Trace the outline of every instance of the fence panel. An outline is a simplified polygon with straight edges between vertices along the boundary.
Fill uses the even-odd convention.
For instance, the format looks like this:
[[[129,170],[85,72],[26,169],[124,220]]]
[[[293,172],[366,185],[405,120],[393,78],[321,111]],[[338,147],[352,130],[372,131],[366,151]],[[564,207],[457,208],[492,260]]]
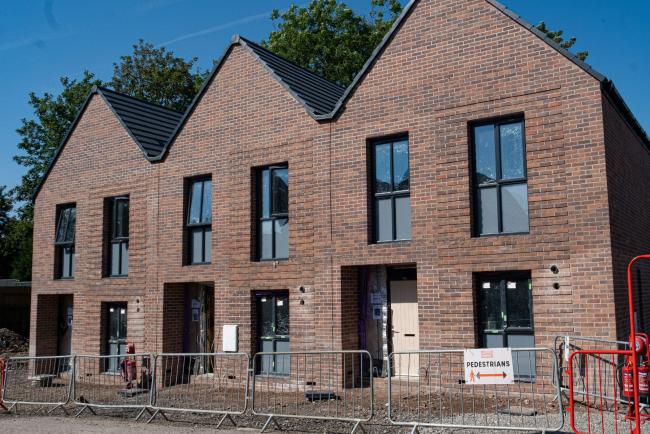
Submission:
[[[574,432],[587,433],[632,432],[635,424],[633,416],[636,411],[632,398],[632,388],[629,389],[629,396],[625,396],[625,392],[622,383],[622,369],[625,364],[625,355],[616,350],[577,350],[570,355],[567,367],[569,375],[569,385],[570,397],[569,401],[570,425]],[[644,403],[639,403],[643,421],[647,418]]]
[[[372,356],[366,351],[330,351],[326,352],[271,352],[257,353],[253,359],[252,413],[256,415],[268,416],[264,429],[277,417],[347,421],[355,423],[353,432],[364,422],[369,421],[374,413],[374,400],[372,370]]]
[[[222,423],[226,416],[244,414],[247,408],[247,403],[249,380],[249,356],[244,353],[168,353],[155,355],[155,391],[152,396],[151,407],[156,411],[149,420],[153,420],[156,414],[172,411],[217,414],[223,414]]]
[[[400,366],[399,374],[388,377],[388,389],[389,419],[394,425],[411,426],[416,430],[418,426],[502,430],[535,431],[553,432],[561,430],[565,419],[561,403],[554,400],[560,389],[556,380],[557,364],[553,350],[542,348],[512,348],[515,377],[515,384],[487,385],[466,385],[464,381],[464,350],[435,350],[392,353],[389,357],[389,372],[395,374],[395,366]]]
[[[624,341],[619,341],[609,340],[592,337],[565,335],[557,335],[554,340],[558,363],[560,387],[563,392],[568,393],[569,389],[570,379],[568,373],[569,369],[568,364],[570,354],[576,351],[585,350],[604,350],[608,351],[623,350],[629,349],[629,343]],[[587,392],[584,388],[584,381],[578,381],[579,377],[583,370],[577,370],[574,374],[574,388],[576,395],[581,395],[586,396]],[[565,403],[567,401],[565,396]]]
[[[54,406],[49,412],[66,404],[71,400],[73,356],[35,357],[26,357],[12,357],[6,360],[4,378],[4,387],[0,401],[8,405],[8,411],[20,404]]]
[[[75,356],[75,378],[73,390],[74,403],[82,407],[77,416],[87,409],[106,408],[142,409],[141,413],[150,406],[153,384],[152,365],[154,357],[150,354],[131,354],[118,356],[101,356],[81,355]]]

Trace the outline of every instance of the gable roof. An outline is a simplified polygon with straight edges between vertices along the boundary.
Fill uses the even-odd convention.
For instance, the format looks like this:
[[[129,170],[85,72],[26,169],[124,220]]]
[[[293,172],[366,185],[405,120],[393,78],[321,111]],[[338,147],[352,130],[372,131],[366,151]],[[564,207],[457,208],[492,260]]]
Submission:
[[[85,109],[92,94],[96,93],[102,96],[125,129],[141,149],[145,157],[151,162],[159,161],[164,158],[168,149],[180,132],[207,90],[234,46],[239,45],[246,49],[306,110],[309,115],[317,121],[331,121],[340,114],[348,101],[420,1],[410,0],[392,26],[346,89],[290,61],[239,35],[234,35],[226,49],[184,113],[175,111],[104,88],[93,88],[56,152],[33,197],[35,198],[51,169]],[[484,0],[505,15],[532,33],[599,82],[603,93],[608,96],[625,120],[641,139],[650,150],[650,139],[623,99],[611,80],[562,47],[534,26],[495,0]]]
[[[340,86],[277,55],[263,47],[238,35],[238,39],[266,68],[298,101],[302,103],[310,114],[314,117],[326,114],[333,110],[345,91],[344,87]]]
[[[102,96],[129,134],[140,147],[147,158],[157,157],[162,151],[182,117],[182,113],[104,88],[97,88],[97,93]]]
[[[239,35],[233,35],[229,44],[223,54],[215,64],[212,70],[184,114],[159,156],[150,159],[150,161],[157,161],[163,159],[168,149],[180,132],[223,65],[233,47],[238,45],[246,49],[306,110],[311,117],[318,120],[334,110],[344,94],[346,89],[290,61]]]
[[[32,196],[32,201],[36,198],[58,158],[83,115],[94,94],[101,96],[118,120],[138,146],[149,161],[154,161],[165,148],[175,128],[179,123],[183,115],[182,113],[101,87],[93,86],[73,121],[70,125]]]
[[[542,40],[555,50],[595,79],[600,82],[602,91],[612,100],[630,126],[638,135],[650,150],[650,138],[627,105],[611,80],[604,75],[576,57],[573,53],[563,48],[557,43],[530,23],[495,0],[484,0],[488,3]],[[345,91],[333,110],[329,113],[314,117],[318,120],[326,121],[334,118],[340,114],[346,103],[382,54],[385,49],[411,13],[420,0],[410,0],[392,26]]]

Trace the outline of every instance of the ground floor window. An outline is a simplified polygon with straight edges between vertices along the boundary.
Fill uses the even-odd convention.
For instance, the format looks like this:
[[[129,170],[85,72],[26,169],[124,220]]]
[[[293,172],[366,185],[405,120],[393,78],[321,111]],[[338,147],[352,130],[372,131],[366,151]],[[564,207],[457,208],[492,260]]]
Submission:
[[[501,347],[520,348],[530,348],[535,347],[532,298],[532,283],[530,272],[510,272],[497,274],[478,274],[477,281],[478,345],[484,348],[497,348]],[[535,362],[533,353],[527,352],[516,352],[512,354],[515,367],[515,375],[521,378],[533,376]]]
[[[126,354],[127,350],[127,303],[108,303],[105,308],[106,314],[105,354],[113,356]],[[122,358],[115,357],[108,358],[104,369],[109,372],[119,372]]]
[[[256,315],[257,327],[258,351],[263,352],[286,352],[290,350],[289,341],[289,298],[287,292],[266,292],[256,294]],[[268,355],[260,357],[260,365],[257,373],[281,375],[288,375],[290,372],[290,358],[287,356],[281,356]]]

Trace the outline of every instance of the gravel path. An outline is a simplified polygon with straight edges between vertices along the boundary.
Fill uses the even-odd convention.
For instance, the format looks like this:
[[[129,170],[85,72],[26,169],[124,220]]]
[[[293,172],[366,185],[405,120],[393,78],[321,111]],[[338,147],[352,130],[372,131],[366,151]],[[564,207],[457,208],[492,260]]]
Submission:
[[[71,417],[53,416],[1,415],[0,420],[0,433],[60,434],[77,433],[93,433],[112,434],[132,432],[142,434],[210,433],[229,434],[238,434],[256,432],[250,429],[228,430],[224,429],[215,430],[214,426],[196,425],[185,423],[180,424],[175,422],[145,424],[141,422],[134,422],[127,419],[116,417],[107,417],[87,416],[77,419]]]

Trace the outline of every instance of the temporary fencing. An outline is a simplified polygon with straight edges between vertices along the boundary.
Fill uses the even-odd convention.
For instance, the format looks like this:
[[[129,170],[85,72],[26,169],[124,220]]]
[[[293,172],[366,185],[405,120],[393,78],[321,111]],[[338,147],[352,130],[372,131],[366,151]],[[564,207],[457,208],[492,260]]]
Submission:
[[[252,414],[268,417],[262,432],[272,423],[278,424],[276,418],[291,418],[345,421],[354,423],[352,432],[363,428],[361,424],[370,420],[374,413],[374,401],[372,367],[372,356],[366,351],[326,351],[322,352],[270,352],[258,353],[253,357]]]
[[[433,427],[552,432],[561,430],[564,422],[562,403],[554,399],[559,392],[559,386],[556,380],[557,364],[554,351],[546,348],[512,348],[514,379],[513,384],[477,385],[465,384],[464,350],[443,350],[396,352],[389,355],[388,402],[389,421],[394,425],[409,426],[415,431],[420,427]]]
[[[249,383],[249,356],[245,353],[167,353],[154,356],[154,371],[155,385],[154,392],[151,396],[151,406],[154,412],[149,421],[159,414],[165,416],[165,412],[187,412],[223,415],[219,427],[227,417],[233,422],[232,415],[240,415],[246,413]]]
[[[37,357],[12,357],[6,360],[2,377],[3,382],[1,403],[8,411],[17,410],[20,404],[50,407],[48,413],[62,407],[71,400],[73,356]]]
[[[81,407],[76,416],[80,415],[86,410],[93,412],[98,408],[113,409],[141,409],[138,418],[150,407],[153,385],[153,356],[149,354],[130,354],[126,355],[105,355],[101,356],[81,355],[75,356],[73,398],[76,405]]]

